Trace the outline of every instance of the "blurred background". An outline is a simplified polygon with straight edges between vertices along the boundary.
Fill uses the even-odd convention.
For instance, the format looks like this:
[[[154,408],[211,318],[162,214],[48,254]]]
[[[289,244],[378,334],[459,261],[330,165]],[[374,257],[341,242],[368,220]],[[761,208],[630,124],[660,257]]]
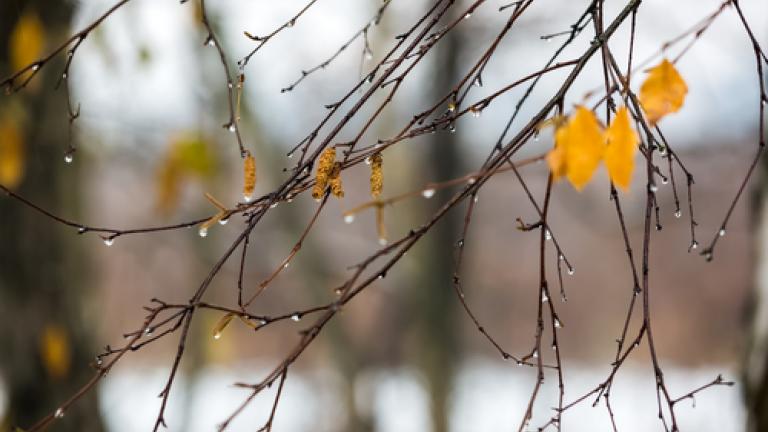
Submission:
[[[95,29],[77,51],[68,76],[72,102],[81,108],[71,139],[77,149],[66,162],[69,133],[66,92],[52,90],[65,66],[63,57],[46,66],[24,92],[0,98],[0,182],[54,213],[89,225],[129,228],[168,224],[203,217],[212,212],[204,191],[232,207],[241,197],[241,161],[234,136],[221,126],[228,121],[223,71],[215,48],[206,45],[197,2],[133,0]],[[454,251],[464,217],[463,206],[438,225],[396,267],[345,308],[291,370],[274,424],[274,431],[495,431],[517,429],[535,380],[535,370],[504,361],[460,309],[451,284]],[[244,225],[238,217],[201,238],[195,228],[117,238],[108,248],[100,238],[56,223],[5,197],[0,204],[0,426],[29,425],[74,392],[93,373],[89,365],[105,344],[117,345],[142,322],[150,298],[184,303]],[[737,385],[711,389],[677,406],[682,431],[768,430],[765,374],[768,316],[763,223],[764,161],[737,207],[711,263],[688,249],[691,242],[688,207],[676,219],[672,184],[659,185],[661,230],[652,233],[651,281],[654,334],[670,390],[679,396],[722,375]],[[290,28],[277,34],[248,64],[241,104],[241,132],[258,165],[257,197],[281,184],[293,162],[286,154],[328,113],[324,105],[337,101],[388,51],[394,39],[431,6],[424,0],[393,0],[379,23],[367,31],[373,56],[366,58],[359,38],[328,67],[308,77],[290,93],[280,90],[329,57],[376,14],[381,0],[320,0]],[[708,245],[740,185],[757,149],[759,90],[752,49],[733,9],[727,9],[677,64],[690,89],[684,109],[661,122],[665,135],[695,178],[693,197],[698,242]],[[604,168],[581,194],[566,183],[555,184],[549,222],[575,271],[563,276],[568,302],[557,297],[567,402],[602,383],[610,370],[633,286]],[[481,189],[466,245],[463,278],[468,301],[487,330],[508,352],[523,356],[534,342],[538,296],[538,234],[516,230],[516,217],[532,223],[537,217],[513,173],[501,173]],[[197,313],[166,418],[170,431],[210,431],[248,395],[232,383],[258,381],[285,355],[306,323],[290,321],[256,333],[234,322],[218,341],[210,333],[221,314]],[[344,172],[346,198],[330,202],[299,254],[250,310],[273,314],[302,309],[334,298],[333,287],[349,276],[348,267],[380,248],[373,212],[364,212],[346,224],[342,213],[368,200],[368,171],[364,164]],[[478,117],[458,120],[455,134],[445,130],[400,144],[384,154],[385,198],[474,172],[494,145],[525,87],[500,97]],[[173,337],[129,355],[83,400],[54,425],[53,430],[128,431],[151,430],[178,340]],[[363,141],[394,136],[413,116],[439,100],[483,53],[509,17],[501,1],[489,0],[444,39],[404,83],[401,91]],[[111,0],[64,2],[8,0],[0,4],[0,76],[4,77],[41,56],[114,5]],[[470,97],[472,101],[541,68],[565,38],[540,38],[570,29],[589,1],[536,1],[502,43]],[[305,7],[305,1],[215,0],[207,4],[212,23],[233,64],[256,46],[242,32],[265,36]],[[244,278],[252,291],[288,254],[317,207],[308,195],[271,210],[254,232]],[[611,393],[619,431],[661,430],[647,344],[621,370]],[[720,6],[718,0],[647,1],[638,12],[635,59],[643,59]],[[425,221],[456,189],[447,189],[429,198],[410,198],[385,209],[386,230],[394,240]],[[645,175],[637,171],[632,190],[621,195],[629,235],[636,252],[642,247]],[[586,402],[563,415],[563,428],[574,431],[610,431],[606,408]],[[206,301],[236,306],[237,261],[231,259],[211,286]],[[512,127],[513,133],[548,100],[567,72],[553,72],[543,78]],[[602,84],[602,67],[596,55],[567,95],[568,109]],[[255,431],[269,415],[274,389],[259,396],[230,429]],[[768,4],[759,0],[740,2],[758,40],[768,46]],[[548,374],[531,425],[544,424],[557,404],[556,376]],[[536,196],[542,196],[548,172],[545,164],[535,164],[520,171]],[[594,36],[590,25],[559,58],[566,61],[580,55]],[[619,58],[626,59],[630,28],[624,24],[609,44]],[[547,131],[521,151],[520,158],[541,154],[553,146]],[[354,138],[376,103],[340,134],[339,141]],[[608,20],[626,3],[605,2]],[[685,205],[684,173],[677,170],[678,192]],[[470,2],[458,0],[450,15],[457,16]]]

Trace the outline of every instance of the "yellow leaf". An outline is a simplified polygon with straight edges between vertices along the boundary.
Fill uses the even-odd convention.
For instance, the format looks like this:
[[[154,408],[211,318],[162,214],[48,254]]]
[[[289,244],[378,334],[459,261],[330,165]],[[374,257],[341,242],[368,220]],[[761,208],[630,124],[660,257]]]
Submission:
[[[43,365],[49,376],[55,379],[63,378],[69,370],[71,357],[69,339],[65,330],[61,327],[57,325],[47,325],[44,329],[40,339],[40,354]]]
[[[634,159],[639,140],[637,134],[632,128],[630,122],[630,117],[626,107],[621,107],[606,132],[607,144],[605,152],[605,162],[611,181],[616,185],[625,190],[629,188],[634,167]]]
[[[19,184],[23,177],[25,156],[24,146],[20,130],[16,123],[8,119],[0,120],[0,183],[9,188],[14,188]]]
[[[255,159],[249,151],[244,161],[244,179],[243,196],[245,201],[249,201],[253,198],[253,194],[255,189],[256,179],[256,166]]]
[[[584,107],[579,106],[574,114],[565,125],[557,129],[555,136],[555,148],[546,157],[554,177],[558,178],[565,174],[576,190],[581,190],[590,179],[602,159],[604,150],[604,134],[593,112]]]
[[[37,14],[33,11],[28,10],[21,15],[14,28],[10,36],[9,43],[10,59],[11,65],[14,71],[19,70],[38,60],[42,55],[45,43],[45,30]],[[27,74],[31,74],[30,70],[20,77],[22,81],[27,78]]]
[[[220,339],[223,331],[229,324],[232,320],[235,315],[231,313],[227,313],[222,317],[214,327],[213,332],[213,338],[217,340]]]
[[[647,118],[651,125],[655,125],[662,117],[670,113],[676,112],[682,107],[688,88],[685,82],[672,63],[665,59],[660,64],[649,70],[649,74],[640,89],[639,98]]]

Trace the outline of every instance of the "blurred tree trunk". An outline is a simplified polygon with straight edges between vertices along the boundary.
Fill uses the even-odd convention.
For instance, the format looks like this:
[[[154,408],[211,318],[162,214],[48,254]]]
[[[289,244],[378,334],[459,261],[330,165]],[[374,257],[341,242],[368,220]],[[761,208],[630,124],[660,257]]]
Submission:
[[[749,324],[749,334],[747,344],[747,350],[744,366],[744,389],[747,408],[747,432],[759,432],[768,431],[768,158],[764,154],[759,164],[760,174],[756,189],[753,194],[752,207],[752,225],[755,231],[754,252],[755,250],[753,291],[747,303]]]
[[[78,245],[76,230],[53,222],[12,200],[0,196],[0,237],[4,243],[0,250],[0,347],[0,364],[3,386],[8,398],[6,416],[0,422],[4,431],[11,425],[28,426],[57,409],[58,404],[70,397],[92,374],[88,366],[95,353],[90,336],[93,331],[84,317],[84,305],[88,297],[79,262],[71,257],[81,255],[72,250]],[[44,68],[30,88],[12,96],[0,96],[0,116],[12,121],[20,130],[26,155],[24,178],[16,189],[24,196],[57,214],[77,216],[77,161],[67,166],[63,159],[68,127],[64,91],[53,92],[53,88],[64,66],[60,58]],[[49,47],[66,38],[72,13],[70,4],[65,2],[7,0],[0,3],[0,75],[4,77],[11,73],[9,46],[10,35],[22,14],[31,10],[40,16]],[[95,393],[91,392],[54,425],[56,431],[102,431]],[[46,339],[49,345],[48,362],[42,359]]]
[[[456,243],[461,231],[459,210],[449,213],[422,242],[421,255],[417,256],[420,272],[415,275],[413,282],[411,311],[418,341],[418,363],[426,380],[431,401],[430,412],[434,432],[447,432],[449,428],[449,398],[455,370],[459,360],[459,327],[457,323],[457,301],[451,283],[454,263],[453,258]],[[446,180],[463,174],[458,138],[456,134],[441,130],[434,134],[425,156],[422,166],[431,168],[431,179],[437,181]],[[453,31],[443,37],[437,48],[433,86],[427,100],[437,100],[451,90],[460,71],[458,55],[461,51],[460,33]],[[456,190],[439,191],[431,200],[426,200],[425,216],[430,217]]]

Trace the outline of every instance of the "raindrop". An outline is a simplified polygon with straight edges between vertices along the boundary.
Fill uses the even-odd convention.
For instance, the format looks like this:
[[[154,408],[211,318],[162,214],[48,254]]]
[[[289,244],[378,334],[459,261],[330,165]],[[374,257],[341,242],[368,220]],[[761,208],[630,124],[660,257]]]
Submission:
[[[112,246],[114,243],[114,239],[112,238],[108,238],[104,239],[104,244],[107,246]]]
[[[378,242],[381,246],[386,246],[388,242],[386,238],[380,238],[379,237]]]
[[[480,108],[472,107],[470,110],[472,114],[473,117],[477,118],[481,116],[482,112],[482,111]]]
[[[221,331],[217,331],[217,332],[213,334],[213,338],[216,340],[220,339],[222,334]]]
[[[291,320],[295,322],[299,322],[301,319],[301,315],[297,313],[291,315]]]
[[[230,123],[227,128],[229,132],[233,132],[233,134],[236,130],[236,125],[234,123]]]
[[[552,236],[549,230],[545,230],[545,240],[552,240]]]
[[[65,80],[66,80],[68,76],[66,72],[65,72],[63,73],[62,74],[62,79]]]
[[[147,327],[144,332],[145,335],[148,336],[152,336],[153,332],[154,332],[154,328],[152,327]]]
[[[725,229],[723,228],[718,231],[718,235],[719,237],[723,237],[726,233]]]
[[[208,36],[208,37],[206,40],[205,44],[212,47],[216,46],[216,43],[212,36]]]
[[[558,318],[555,318],[554,325],[557,328],[562,328],[563,326],[561,322]]]
[[[293,152],[291,152],[287,154],[287,156],[290,160],[291,157],[292,159],[294,155]]]
[[[469,179],[468,177],[467,183],[471,185],[475,183],[476,183],[476,178],[474,177],[470,177]]]
[[[278,206],[279,202],[276,201],[271,204],[270,204],[269,208],[272,209],[276,208]]]
[[[58,408],[55,412],[54,416],[56,419],[60,419],[64,417],[64,412],[63,408]]]
[[[228,88],[231,89],[233,88],[233,86],[232,82],[228,82],[227,85]]]
[[[558,258],[560,261],[564,261],[565,259],[564,255],[563,254],[559,254],[558,257]]]
[[[517,360],[516,363],[517,366],[519,367],[523,366],[523,362],[521,360]]]
[[[535,350],[532,355],[533,358],[538,358],[539,354],[538,355],[538,350]]]
[[[291,262],[286,262],[283,266],[284,269],[289,267],[290,263]]]
[[[87,232],[88,231],[87,228],[83,227],[79,227],[81,228],[78,228],[78,234],[83,234]]]
[[[549,299],[546,293],[542,293],[541,300],[542,303],[544,303],[548,301]]]
[[[676,212],[675,210],[674,216],[677,218],[681,218],[682,214],[683,213],[679,210],[677,210]]]
[[[464,245],[464,240],[462,239],[463,240],[458,240],[457,242],[457,246],[459,247],[463,247]]]
[[[294,26],[295,24],[295,18],[291,20],[286,24],[286,27],[290,28]]]
[[[697,249],[699,245],[697,241],[695,240],[693,240],[690,246],[690,249]]]
[[[228,219],[221,219],[217,222],[222,226],[227,224],[228,223]]]
[[[568,275],[573,275],[575,272],[573,267],[569,267],[567,271]]]
[[[424,198],[428,199],[434,196],[435,193],[435,189],[430,188],[428,189],[424,189],[421,193]]]
[[[711,251],[706,251],[704,255],[707,262],[712,261],[713,257],[713,255]]]
[[[252,201],[253,197],[251,194],[243,194],[243,198],[246,203],[247,203]]]
[[[661,182],[661,183],[665,185],[669,183],[669,179],[667,177],[662,177]]]
[[[65,153],[64,159],[65,163],[69,164],[73,162],[73,157],[72,153],[67,153],[66,155]]]
[[[468,19],[472,16],[471,12],[469,12],[465,14],[464,19]]]
[[[473,199],[473,202],[476,203],[478,202],[479,198],[476,194]]]
[[[353,223],[355,219],[355,215],[351,214],[348,214],[344,216],[344,222],[348,224],[349,224]]]
[[[367,51],[365,55],[365,59],[368,60],[374,59],[373,58],[373,54],[369,51]]]
[[[32,70],[34,71],[38,71],[40,68],[40,64],[35,64],[34,66],[33,64]]]
[[[649,190],[653,193],[657,192],[658,190],[658,186],[654,183],[649,186]]]
[[[367,165],[371,165],[372,161],[371,157],[366,157],[365,160],[365,164]]]
[[[103,364],[103,360],[100,356],[96,356],[95,361],[96,365],[100,365],[99,366]]]
[[[208,229],[206,228],[200,228],[198,232],[199,236],[204,238],[205,237],[208,235]]]

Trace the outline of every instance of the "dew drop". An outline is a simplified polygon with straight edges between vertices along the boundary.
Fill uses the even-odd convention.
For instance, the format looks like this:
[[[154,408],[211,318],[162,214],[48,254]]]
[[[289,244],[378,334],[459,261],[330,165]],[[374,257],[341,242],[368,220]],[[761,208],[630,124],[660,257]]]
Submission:
[[[365,160],[365,164],[367,165],[371,165],[372,161],[371,157],[366,157]]]
[[[152,336],[153,332],[154,332],[154,328],[152,327],[147,327],[144,332],[145,335],[148,336]]]
[[[665,185],[669,183],[669,179],[667,177],[662,177],[661,182],[661,183]]]
[[[205,237],[208,235],[208,229],[206,228],[200,228],[198,232],[199,236],[204,238]]]
[[[552,240],[552,236],[549,230],[545,230],[545,240]]]
[[[474,177],[470,177],[467,181],[467,183],[471,185],[475,183],[476,183],[476,178]]]
[[[523,366],[523,362],[521,360],[517,360],[516,363],[516,364],[518,367],[522,367]]]
[[[230,123],[227,128],[230,133],[231,131],[233,134],[236,130],[236,125],[234,123]]]
[[[465,14],[464,19],[467,19],[471,18],[472,14],[469,12]]]
[[[542,303],[544,303],[548,301],[549,299],[546,293],[542,293],[541,300]]]
[[[34,71],[38,71],[40,68],[40,64],[35,64],[34,66],[33,64],[32,70]]]
[[[539,355],[538,350],[535,350],[532,355],[533,358],[538,358]]]
[[[78,234],[83,234],[87,232],[87,228],[83,227],[79,227],[81,228],[78,228]]]
[[[112,238],[108,238],[104,239],[104,244],[107,246],[112,246],[114,243],[114,239]]]
[[[253,197],[251,194],[243,194],[243,198],[246,203],[248,203],[252,201]]]
[[[675,218],[681,218],[682,214],[683,213],[679,210],[676,210],[674,214]]]
[[[221,219],[217,222],[222,226],[227,224],[228,223],[228,219]]]
[[[284,269],[288,268],[290,264],[290,262],[286,262],[283,266]]]
[[[725,229],[720,229],[718,232],[718,236],[721,237],[723,237],[726,233]]]
[[[216,340],[218,340],[220,339],[222,334],[221,331],[218,331],[213,334],[213,338]]]
[[[657,192],[658,190],[658,186],[656,184],[652,184],[649,186],[649,190],[653,193]]]
[[[216,43],[212,36],[209,36],[206,40],[205,44],[208,46],[213,47],[217,46],[216,45]]]
[[[273,202],[269,207],[271,209],[273,209],[277,207],[279,203],[279,202],[275,201],[277,202]]]
[[[690,249],[697,249],[699,245],[697,241],[695,240],[691,242]]]
[[[567,271],[568,275],[572,275],[576,272],[575,271],[573,267],[569,267]]]
[[[99,356],[98,355],[95,359],[95,361],[96,365],[101,366],[103,363],[103,359]]]
[[[353,223],[355,219],[355,215],[351,214],[348,214],[344,216],[344,222],[348,224],[349,224]]]
[[[295,322],[299,322],[301,319],[301,315],[297,313],[291,315],[291,320]]]
[[[457,247],[463,247],[464,245],[464,240],[458,240],[457,243]]]
[[[64,159],[65,163],[69,164],[73,162],[73,156],[71,153],[67,153],[66,155],[65,153]]]
[[[554,325],[557,328],[562,328],[563,326],[561,322],[558,318],[555,318]]]
[[[560,261],[564,261],[565,259],[564,255],[563,254],[559,254],[558,257],[558,258]]]
[[[291,152],[287,154],[287,156],[289,159],[293,158],[294,155],[293,152]]]
[[[428,199],[433,197],[435,193],[435,189],[430,188],[428,189],[424,189],[421,193],[424,198]]]
[[[378,242],[381,246],[386,246],[388,242],[386,238],[380,238],[379,237]]]
[[[470,110],[472,114],[472,117],[477,118],[481,116],[482,112],[482,110],[478,108],[474,107],[473,106]]]
[[[64,412],[63,408],[58,408],[55,412],[54,416],[56,419],[60,419],[64,417]]]
[[[227,85],[228,88],[231,89],[233,88],[233,86],[232,82],[228,82]]]
[[[61,74],[63,75],[61,76],[63,80],[66,80],[68,77],[67,73],[65,72]]]

